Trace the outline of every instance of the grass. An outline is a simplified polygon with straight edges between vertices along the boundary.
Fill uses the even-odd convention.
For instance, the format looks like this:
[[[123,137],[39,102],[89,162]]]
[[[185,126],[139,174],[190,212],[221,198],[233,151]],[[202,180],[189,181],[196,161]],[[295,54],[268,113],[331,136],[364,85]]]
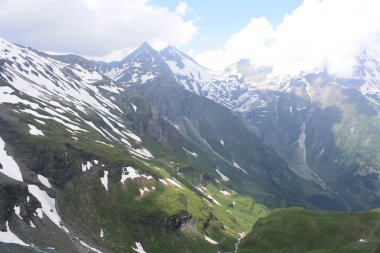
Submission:
[[[212,252],[212,249],[232,250],[235,242],[235,234],[221,229],[223,225],[221,217],[222,212],[214,212],[214,208],[210,207],[196,194],[188,189],[181,189],[177,187],[165,187],[159,184],[155,184],[156,190],[141,197],[139,191],[141,182],[135,181],[127,181],[123,187],[120,182],[115,184],[106,192],[98,179],[84,178],[77,178],[70,189],[66,189],[63,201],[66,206],[64,216],[75,220],[72,226],[79,224],[78,230],[84,231],[96,239],[102,226],[107,239],[106,243],[117,252],[124,252],[135,241],[140,241],[148,252],[181,252],[185,249],[194,252]],[[168,218],[180,212],[182,210],[187,210],[195,220],[194,226],[189,229],[170,231],[163,225]],[[204,229],[210,230],[210,237],[220,240],[220,244],[216,246],[210,244],[204,240]],[[210,217],[216,217],[211,219],[207,228],[203,226]],[[177,244],[172,242],[181,243],[181,248]]]
[[[225,221],[226,224],[230,223],[230,224],[234,229],[236,231],[247,232],[251,229],[253,224],[260,218],[265,216],[268,212],[267,208],[260,204],[255,202],[252,198],[238,194],[224,187],[218,188],[212,184],[208,184],[207,189],[213,198],[217,200],[223,207],[221,208],[224,214],[228,210],[229,215],[228,220],[232,218],[234,219],[234,223]],[[221,188],[231,193],[231,196],[225,195],[221,192]]]
[[[380,252],[380,213],[376,210],[359,213],[325,213],[310,211],[299,208],[286,208],[272,211],[267,217],[261,219],[254,225],[253,229],[247,237],[241,242],[239,253],[253,253],[257,252],[264,253],[268,252],[273,253],[315,253],[360,252],[365,253]],[[360,238],[368,242],[359,242]]]

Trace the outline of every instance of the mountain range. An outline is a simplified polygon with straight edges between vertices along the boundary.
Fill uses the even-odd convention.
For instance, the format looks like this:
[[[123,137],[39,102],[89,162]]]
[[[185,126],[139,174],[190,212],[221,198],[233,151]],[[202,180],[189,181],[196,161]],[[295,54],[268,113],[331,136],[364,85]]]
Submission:
[[[380,121],[380,64],[366,52],[359,57],[352,76],[343,78],[332,75],[322,69],[296,75],[276,74],[271,66],[259,66],[248,59],[243,59],[218,73],[199,65],[194,59],[172,46],[156,51],[146,42],[121,61],[110,62],[92,61],[76,55],[51,55],[0,39],[0,248],[5,252],[230,252],[242,252],[278,252],[273,248],[265,248],[266,242],[255,238],[255,233],[271,233],[275,222],[289,221],[295,212],[309,221],[319,219],[320,211],[363,211],[379,207]],[[371,242],[359,252],[376,252],[378,245],[376,232],[364,238],[343,235],[339,245],[329,246],[328,250],[346,249],[361,239]],[[365,217],[359,219],[356,214],[333,216],[339,228],[347,222],[358,222],[368,230],[377,231],[377,227],[369,228]],[[364,214],[377,219],[377,210]],[[294,206],[311,209],[316,212],[307,212]],[[355,236],[361,236],[362,230],[356,229]],[[272,208],[285,208],[282,213]],[[326,229],[322,222],[318,231]]]

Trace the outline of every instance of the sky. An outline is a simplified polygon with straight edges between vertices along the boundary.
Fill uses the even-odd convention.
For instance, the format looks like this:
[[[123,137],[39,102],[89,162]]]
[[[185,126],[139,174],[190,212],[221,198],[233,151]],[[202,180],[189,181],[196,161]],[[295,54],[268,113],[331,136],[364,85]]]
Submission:
[[[136,49],[145,40],[158,50],[169,44],[173,45],[189,54],[201,64],[213,70],[221,70],[227,66],[243,58],[250,58],[254,65],[263,66],[272,66],[275,72],[290,74],[317,69],[325,69],[339,76],[348,76],[352,74],[358,56],[366,52],[379,59],[380,53],[380,0],[374,0],[199,0],[37,0],[0,0],[0,37],[15,43],[35,48],[44,51],[59,53],[74,53],[93,59],[102,59],[108,61],[119,59]]]
[[[205,1],[199,0],[189,0],[181,2],[187,5],[186,17],[195,20],[198,30],[189,44],[181,46],[186,50],[201,50],[214,48],[215,49],[223,45],[229,38],[233,34],[249,23],[252,17],[266,17],[271,23],[276,25],[280,23],[286,14],[291,13],[294,9],[302,4],[303,0],[234,0],[209,0]],[[179,2],[175,0],[153,0],[152,3],[167,7],[174,11],[177,7]]]

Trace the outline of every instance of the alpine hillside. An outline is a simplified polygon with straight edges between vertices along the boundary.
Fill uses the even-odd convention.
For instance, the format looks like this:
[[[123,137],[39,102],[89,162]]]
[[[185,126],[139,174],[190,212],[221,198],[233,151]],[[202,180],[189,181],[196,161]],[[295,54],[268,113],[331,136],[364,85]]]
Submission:
[[[271,66],[259,66],[246,58],[218,73],[199,65],[194,59],[172,46],[157,51],[146,42],[121,61],[106,62],[89,60],[78,55],[51,55],[0,39],[0,252],[282,252],[302,235],[307,242],[291,248],[291,252],[344,252],[352,246],[360,252],[377,252],[379,245],[377,238],[378,211],[373,209],[380,206],[380,181],[378,177],[380,160],[380,64],[365,52],[358,58],[354,76],[340,79],[323,69],[292,76],[275,74]],[[298,226],[286,239],[276,237],[275,231],[285,231]],[[335,241],[329,240],[328,232],[335,228],[341,236]],[[347,214],[325,213],[320,211],[360,211],[368,212]],[[323,237],[323,243],[313,243]]]

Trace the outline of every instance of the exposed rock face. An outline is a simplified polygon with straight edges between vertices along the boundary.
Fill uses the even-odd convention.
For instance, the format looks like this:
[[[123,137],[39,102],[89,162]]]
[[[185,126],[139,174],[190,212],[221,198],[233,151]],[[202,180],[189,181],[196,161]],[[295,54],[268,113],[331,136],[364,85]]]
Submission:
[[[182,231],[194,230],[196,225],[196,221],[194,217],[188,212],[185,210],[180,210],[179,212],[169,217],[163,221],[163,226],[171,231],[181,230]]]

